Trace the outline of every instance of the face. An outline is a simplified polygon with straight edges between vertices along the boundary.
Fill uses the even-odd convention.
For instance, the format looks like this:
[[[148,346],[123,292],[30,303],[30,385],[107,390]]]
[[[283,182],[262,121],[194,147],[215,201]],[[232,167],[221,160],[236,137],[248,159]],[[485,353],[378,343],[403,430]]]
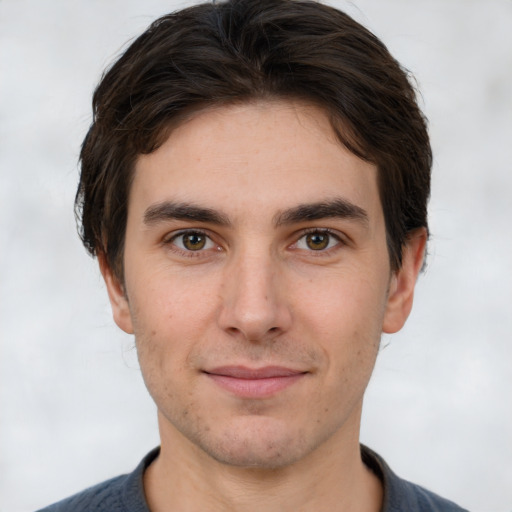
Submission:
[[[134,333],[142,372],[149,391],[158,407],[162,442],[174,443],[193,453],[231,465],[272,468],[290,465],[322,449],[357,441],[362,398],[377,356],[381,333],[399,330],[408,315],[424,242],[424,234],[405,249],[403,270],[391,273],[383,214],[378,194],[376,168],[347,151],[337,142],[324,112],[315,107],[289,102],[262,102],[205,110],[174,130],[163,147],[138,159],[129,201],[124,260],[124,287],[118,284],[103,260],[102,266],[116,321],[123,330]]]

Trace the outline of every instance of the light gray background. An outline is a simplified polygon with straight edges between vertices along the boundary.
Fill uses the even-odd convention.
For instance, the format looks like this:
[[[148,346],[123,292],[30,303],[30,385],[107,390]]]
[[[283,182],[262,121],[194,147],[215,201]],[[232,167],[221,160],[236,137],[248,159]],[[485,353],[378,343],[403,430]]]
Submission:
[[[0,336],[0,511],[30,511],[108,477],[131,470],[148,450],[158,443],[155,410],[140,377],[132,340],[115,329],[96,263],[85,255],[76,236],[72,208],[77,175],[76,160],[80,144],[90,122],[90,96],[102,70],[126,43],[156,17],[187,3],[161,0],[0,0]],[[415,73],[423,96],[422,103],[430,121],[435,160],[431,216],[432,238],[428,270],[419,280],[415,308],[406,328],[398,335],[386,338],[367,396],[361,440],[383,454],[396,472],[436,491],[477,512],[512,511],[512,86],[512,0],[362,0],[353,2],[330,2],[347,10],[380,36],[399,60]]]

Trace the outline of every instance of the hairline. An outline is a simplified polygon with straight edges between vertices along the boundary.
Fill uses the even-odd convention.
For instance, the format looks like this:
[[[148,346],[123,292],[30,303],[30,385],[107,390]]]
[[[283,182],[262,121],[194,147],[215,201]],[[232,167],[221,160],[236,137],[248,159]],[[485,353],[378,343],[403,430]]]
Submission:
[[[349,134],[347,139],[354,143],[353,147],[347,146],[337,133],[342,132],[346,137],[348,132],[352,132],[347,127],[345,122],[338,113],[331,110],[321,101],[313,99],[305,95],[291,94],[264,93],[209,101],[198,101],[189,105],[176,115],[169,118],[160,129],[155,130],[154,140],[157,142],[150,152],[140,152],[135,154],[130,167],[127,171],[127,187],[126,220],[122,240],[117,252],[116,261],[110,261],[107,252],[106,257],[107,262],[120,283],[124,283],[124,253],[131,192],[133,188],[138,161],[142,156],[154,153],[172,136],[173,132],[204,113],[210,112],[221,111],[226,108],[259,104],[276,105],[286,103],[293,106],[311,108],[320,110],[326,117],[333,135],[331,140],[362,160],[375,165],[377,172],[377,181],[382,170],[377,162],[373,159],[364,157],[362,153],[363,149],[358,153],[353,150],[361,146],[357,139]],[[384,217],[388,257],[392,268],[396,270],[401,267],[401,262],[395,269],[391,251],[391,242],[388,237],[387,221]],[[378,182],[379,201],[385,215],[379,183]],[[106,242],[102,245],[106,247]]]

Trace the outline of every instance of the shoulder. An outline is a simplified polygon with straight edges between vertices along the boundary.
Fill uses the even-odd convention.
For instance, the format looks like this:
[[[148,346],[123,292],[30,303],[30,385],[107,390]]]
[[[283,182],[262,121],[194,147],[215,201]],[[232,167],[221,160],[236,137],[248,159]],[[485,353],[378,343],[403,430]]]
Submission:
[[[396,486],[399,491],[399,499],[403,502],[407,503],[408,510],[413,510],[419,512],[468,512],[453,502],[442,497],[422,487],[402,479],[397,478]],[[402,503],[401,508],[396,503],[395,508],[391,508],[390,512],[405,510]]]
[[[155,448],[143,459],[132,473],[116,477],[101,483],[38,511],[39,512],[149,512],[144,493],[143,479],[144,471],[159,454],[159,448]]]
[[[384,501],[382,512],[468,512],[454,503],[420,486],[400,478],[393,472],[382,458],[374,452],[365,446],[361,446],[362,459],[367,466],[380,478],[383,483],[384,489]]]
[[[91,487],[81,492],[38,511],[39,512],[80,512],[84,511],[97,512],[108,512],[106,511],[116,512],[124,510],[122,500],[122,490],[127,479],[127,475],[122,475]]]

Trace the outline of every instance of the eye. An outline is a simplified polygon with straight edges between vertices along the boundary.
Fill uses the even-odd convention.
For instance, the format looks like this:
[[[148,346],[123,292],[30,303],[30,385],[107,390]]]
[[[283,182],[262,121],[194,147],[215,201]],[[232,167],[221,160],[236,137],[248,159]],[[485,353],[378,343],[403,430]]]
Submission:
[[[188,231],[186,232],[181,232],[170,239],[169,242],[178,248],[184,251],[190,251],[194,252],[211,249],[215,247],[214,243],[205,233],[198,231]]]
[[[295,247],[298,249],[314,251],[324,251],[336,246],[341,242],[340,238],[329,231],[323,230],[310,231],[304,235],[296,242]]]

